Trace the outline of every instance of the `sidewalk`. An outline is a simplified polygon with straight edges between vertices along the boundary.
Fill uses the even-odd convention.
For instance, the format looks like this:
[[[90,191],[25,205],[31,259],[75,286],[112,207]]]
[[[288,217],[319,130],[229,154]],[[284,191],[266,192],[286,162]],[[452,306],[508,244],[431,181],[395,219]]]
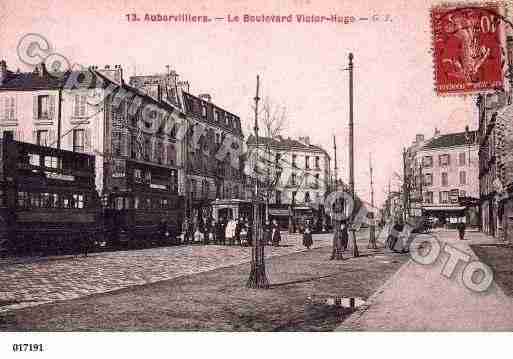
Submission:
[[[434,233],[442,244],[442,255],[433,265],[422,265],[410,260],[369,299],[366,306],[346,320],[337,330],[341,331],[350,330],[375,331],[458,331],[513,330],[513,300],[505,295],[501,288],[494,281],[487,291],[480,293],[474,292],[466,288],[461,279],[464,266],[460,261],[450,279],[440,274],[449,255],[443,251],[443,242],[470,254],[473,261],[478,258],[468,245],[497,243],[496,239],[487,236],[479,232],[468,232],[465,241],[458,240],[457,231],[441,231]]]

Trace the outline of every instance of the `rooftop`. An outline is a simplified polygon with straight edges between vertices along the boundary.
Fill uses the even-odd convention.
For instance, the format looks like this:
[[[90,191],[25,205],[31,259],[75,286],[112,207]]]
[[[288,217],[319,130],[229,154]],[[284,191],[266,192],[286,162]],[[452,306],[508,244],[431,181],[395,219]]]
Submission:
[[[437,137],[430,139],[422,148],[423,150],[428,149],[432,149],[452,147],[461,146],[467,146],[470,144],[475,144],[477,131],[469,131],[468,134],[464,132],[455,133],[440,135]]]
[[[311,144],[308,144],[294,139],[288,138],[284,138],[278,135],[276,138],[262,137],[259,136],[259,145],[269,146],[276,149],[287,150],[322,152],[328,155],[326,151],[322,147]],[[256,138],[251,134],[248,138],[247,143],[248,146],[256,144]]]

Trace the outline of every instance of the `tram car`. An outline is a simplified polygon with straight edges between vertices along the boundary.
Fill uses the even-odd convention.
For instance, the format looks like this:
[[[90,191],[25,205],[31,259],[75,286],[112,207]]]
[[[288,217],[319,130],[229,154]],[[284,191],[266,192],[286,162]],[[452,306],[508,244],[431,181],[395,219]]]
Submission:
[[[178,195],[177,170],[154,166],[134,161],[127,161],[124,165],[125,176],[112,180],[108,185],[110,189],[103,202],[104,223],[107,241],[110,245],[134,248],[161,245],[177,244],[182,224],[185,199]]]
[[[94,183],[94,172],[95,160],[94,156],[16,141],[9,134],[5,134],[2,141],[1,186],[0,217],[0,251],[16,253],[65,252],[81,251],[91,246],[93,241],[102,233],[101,213]]]

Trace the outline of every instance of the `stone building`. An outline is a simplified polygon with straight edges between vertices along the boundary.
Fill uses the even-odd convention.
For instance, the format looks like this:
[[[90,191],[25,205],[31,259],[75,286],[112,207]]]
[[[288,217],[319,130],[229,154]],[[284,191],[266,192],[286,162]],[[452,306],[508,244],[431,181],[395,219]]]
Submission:
[[[175,106],[157,100],[124,83],[122,66],[107,66],[103,69],[92,67],[82,70],[54,73],[48,72],[43,63],[37,66],[33,72],[13,72],[8,70],[5,61],[0,61],[0,134],[11,133],[16,140],[77,152],[95,155],[95,186],[105,205],[119,208],[180,208],[178,179],[182,171],[180,142],[176,135],[176,130],[185,119],[185,115]]]
[[[259,177],[263,183],[270,183],[269,190],[269,216],[278,220],[285,227],[294,218],[299,221],[304,217],[315,217],[319,220],[324,213],[324,199],[331,185],[330,156],[322,147],[311,144],[309,137],[301,137],[297,140],[279,136],[275,138],[259,137],[258,148],[254,136],[250,136],[247,142],[248,150],[254,158],[259,148],[260,161],[258,161]],[[271,168],[269,178],[267,180],[267,168]]]
[[[192,95],[188,81],[180,81],[177,73],[172,71],[165,74],[146,76],[134,76],[130,78],[130,84],[157,100],[178,107],[185,115],[184,130],[179,132],[183,135],[182,150],[186,176],[184,183],[187,205],[187,215],[195,217],[208,215],[211,210],[211,202],[216,199],[244,198],[246,193],[243,186],[244,180],[241,164],[241,160],[243,153],[243,138],[240,117],[215,104],[209,94]]]
[[[411,148],[406,151],[406,169],[407,179],[406,197],[407,211],[415,207],[419,208],[422,215],[435,219],[441,224],[451,225],[461,221],[465,218],[466,223],[473,225],[479,225],[478,207],[477,207],[479,195],[478,164],[478,146],[476,132],[467,130],[463,132],[446,134],[440,134],[436,129],[434,137],[426,141],[422,135],[417,135],[416,140]]]

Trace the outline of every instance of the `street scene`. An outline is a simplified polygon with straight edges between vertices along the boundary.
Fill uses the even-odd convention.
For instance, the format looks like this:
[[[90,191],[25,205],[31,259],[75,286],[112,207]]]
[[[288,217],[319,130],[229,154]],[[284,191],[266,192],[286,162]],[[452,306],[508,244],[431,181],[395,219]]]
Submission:
[[[8,0],[0,9],[0,60],[0,329],[1,333],[64,332],[331,332],[346,345],[347,332],[509,332],[513,331],[513,10],[508,2],[437,3],[415,1],[315,4],[310,0],[257,4],[251,1],[192,4],[180,0],[170,5],[160,1],[67,2],[58,6],[45,0],[33,12],[27,5]],[[9,353],[48,351],[45,342],[9,342]]]

